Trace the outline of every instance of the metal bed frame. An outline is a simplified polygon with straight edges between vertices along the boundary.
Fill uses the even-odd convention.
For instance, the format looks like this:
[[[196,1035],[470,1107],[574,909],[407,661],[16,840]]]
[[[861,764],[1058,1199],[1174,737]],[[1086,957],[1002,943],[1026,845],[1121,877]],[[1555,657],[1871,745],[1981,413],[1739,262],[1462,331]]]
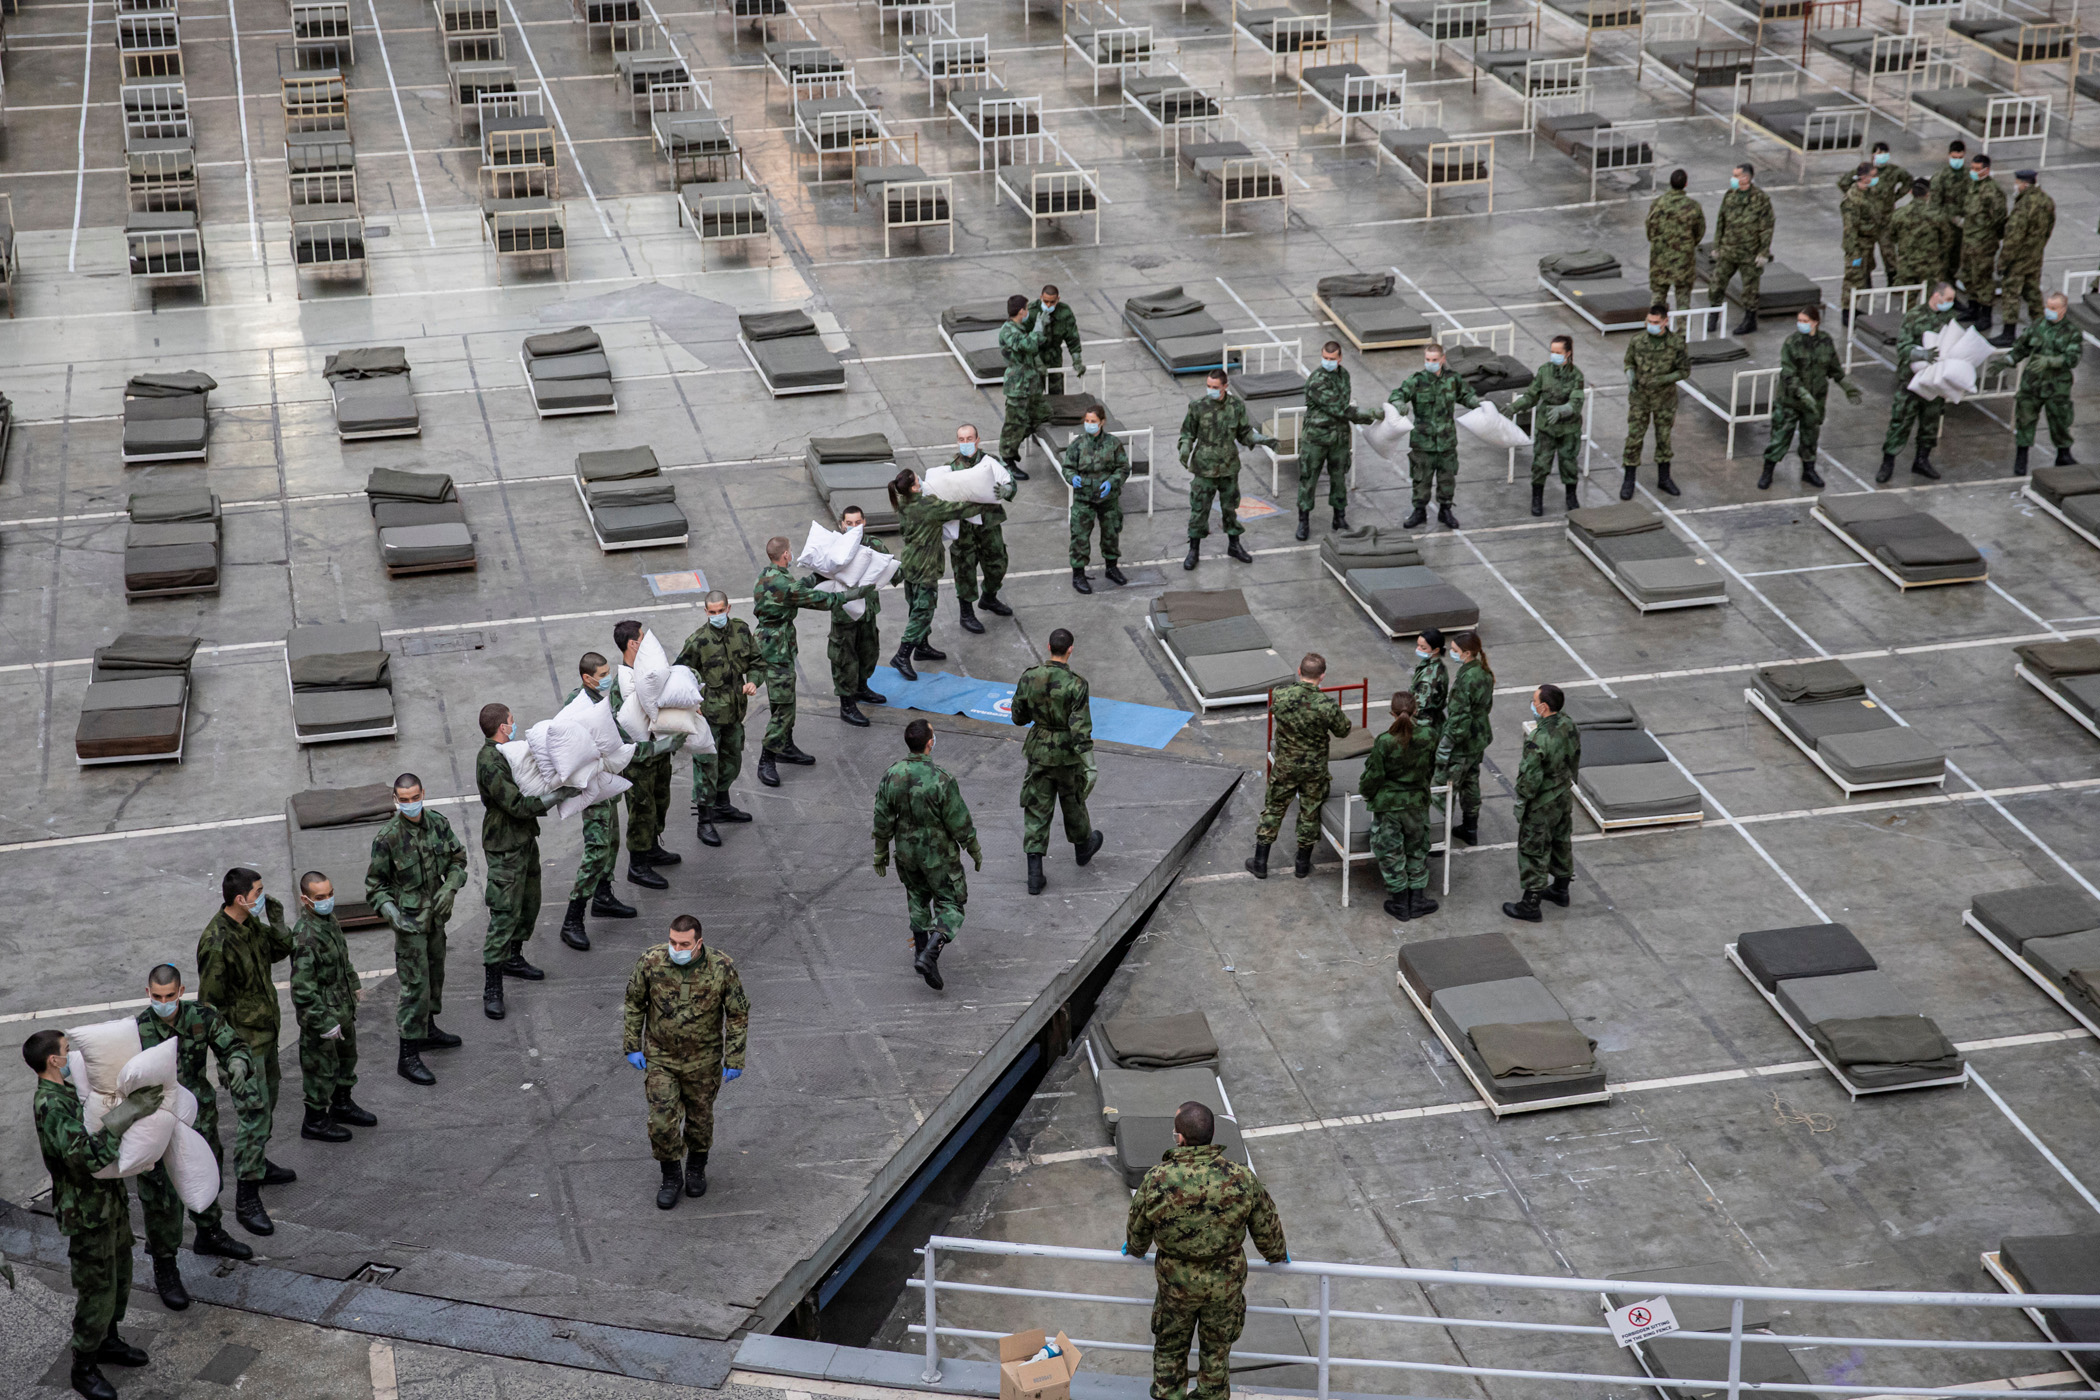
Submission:
[[[1222,113],[1196,124],[1216,142],[1238,141],[1249,147],[1249,155],[1223,157],[1223,165],[1216,174],[1202,174],[1203,181],[1216,183],[1220,191],[1220,234],[1227,232],[1233,206],[1281,201],[1284,224],[1288,228],[1291,175],[1288,154],[1280,155],[1263,142],[1247,140],[1236,119]],[[1182,145],[1187,123],[1176,127],[1174,171],[1176,190],[1181,186],[1183,165],[1193,165],[1182,158]],[[1275,193],[1267,192],[1273,183]]]
[[[1101,209],[1109,202],[1098,183],[1098,170],[1080,167],[1053,134],[1045,132],[1024,139],[1020,148],[1033,158],[994,169],[995,193],[1010,200],[1030,218],[1031,248],[1038,247],[1042,225],[1063,219],[1093,217],[1095,246],[1101,242]],[[1033,168],[1028,188],[1024,191],[1009,173],[1017,167]]]
[[[1981,149],[1989,154],[1993,145],[2033,141],[2037,147],[2033,158],[2037,170],[2045,166],[2053,98],[2045,93],[2031,96],[2002,92],[1990,97],[1980,123],[1959,122],[1916,100],[1917,92],[1981,86],[1968,80],[1977,76],[1945,51],[1938,51],[1913,70],[1908,91],[1910,110],[1921,112],[1965,137],[1981,137]]]
[[[1427,147],[1427,172],[1418,174],[1407,161],[1387,148],[1381,140],[1373,142],[1376,162],[1390,161],[1405,178],[1422,188],[1425,194],[1425,217],[1433,217],[1436,192],[1485,186],[1487,192],[1488,212],[1492,212],[1493,195],[1494,137],[1490,136],[1455,138]],[[1474,168],[1481,172],[1471,177],[1434,179],[1435,172],[1440,164],[1448,171]],[[1410,126],[1403,111],[1399,124],[1404,129]]]
[[[791,78],[791,93],[794,110],[793,159],[798,173],[806,154],[816,162],[815,184],[824,184],[824,157],[844,154],[851,161],[853,143],[869,135],[884,136],[889,134],[877,108],[868,104],[855,85],[854,76],[850,68],[845,71],[802,75]],[[815,114],[814,122],[802,112],[803,103],[831,96],[851,96],[858,105],[846,111]]]
[[[115,40],[119,55],[122,82],[135,82],[180,78],[184,77],[179,16],[172,9],[119,13],[116,18]]]
[[[1770,421],[1775,405],[1779,368],[1750,366],[1731,371],[1730,402],[1724,406],[1711,400],[1689,375],[1676,386],[1688,397],[1727,424],[1727,459],[1732,460],[1737,429],[1744,424]],[[1690,307],[1669,313],[1669,324],[1685,336],[1688,344],[1710,339],[1725,338],[1726,302],[1714,306]],[[1749,409],[1738,413],[1735,406],[1742,402],[1747,388]]]
[[[1692,78],[1687,78],[1667,63],[1657,62],[1658,76],[1667,84],[1687,93],[1691,109],[1696,110],[1700,92],[1724,86],[1721,82],[1700,80],[1703,73],[1728,71],[1754,62],[1757,49],[1752,43],[1722,29],[1723,37],[1709,44],[1700,39],[1707,26],[1703,12],[1697,9],[1677,9],[1662,11],[1650,10],[1644,14],[1636,54],[1636,86],[1644,75],[1650,41],[1695,43]],[[1733,87],[1736,79],[1731,77],[1726,85]]]
[[[1376,138],[1374,119],[1380,112],[1397,109],[1404,110],[1407,102],[1405,71],[1383,74],[1345,75],[1341,102],[1336,102],[1306,79],[1302,65],[1299,76],[1297,104],[1301,109],[1305,98],[1309,94],[1339,125],[1338,149],[1346,149],[1352,123],[1360,122],[1372,128],[1372,140]],[[1330,47],[1329,56],[1341,63],[1358,62],[1358,36],[1350,35]]]
[[[1930,287],[1927,283],[1873,288],[1855,288],[1850,295],[1848,310],[1850,314],[1846,325],[1843,367],[1848,375],[1863,360],[1870,360],[1893,371],[1897,368],[1891,355],[1886,357],[1870,342],[1860,336],[1860,324],[1865,317],[1893,312],[1900,318],[1925,299]]]
[[[1157,43],[1152,25],[1129,25],[1107,0],[1069,0],[1062,6],[1064,63],[1067,70],[1075,53],[1092,74],[1094,96],[1098,99],[1103,72],[1112,73],[1119,83],[1125,70],[1141,69],[1150,62]],[[1086,44],[1072,31],[1071,20],[1074,11],[1084,11]],[[1103,56],[1104,45],[1110,56]]]
[[[739,152],[734,155],[737,173],[726,178],[752,184],[752,190],[709,195],[705,192],[708,185],[727,181],[705,181],[680,185],[677,194],[679,224],[691,226],[699,243],[701,271],[705,270],[706,249],[709,243],[743,242],[772,236],[772,217],[769,199],[763,187],[757,184]],[[714,232],[708,232],[708,220],[714,223]]]
[[[197,283],[202,301],[208,305],[207,257],[200,224],[189,229],[125,230],[127,265],[133,283],[144,281],[150,288],[156,282],[193,280]],[[195,267],[183,266],[194,255]]]
[[[1309,53],[1325,53],[1331,45],[1333,36],[1332,0],[1324,13],[1274,19],[1267,39],[1242,22],[1239,15],[1243,0],[1232,0],[1232,61],[1236,62],[1239,39],[1244,35],[1250,44],[1268,55],[1270,83],[1274,86],[1280,70],[1287,73],[1294,59],[1301,73]]]
[[[1735,146],[1746,123],[1763,137],[1775,141],[1798,156],[1799,178],[1804,179],[1810,154],[1836,154],[1856,164],[1868,148],[1867,136],[1872,109],[1848,93],[1831,92],[1836,101],[1813,110],[1806,118],[1799,143],[1744,116],[1743,107],[1771,100],[1783,100],[1799,95],[1810,80],[1800,69],[1788,67],[1741,74],[1735,81],[1733,110],[1730,115],[1730,144]]]
[[[355,63],[353,25],[348,0],[292,0],[290,7],[291,32],[296,61],[303,68],[351,67]]]
[[[1262,446],[1258,448],[1271,464],[1271,495],[1276,496],[1280,489],[1280,466],[1285,459],[1295,463],[1299,456],[1299,441],[1307,406],[1302,400],[1294,403],[1257,399],[1251,400],[1242,398],[1251,421],[1256,419],[1258,428],[1278,440],[1276,447]],[[1230,375],[1259,375],[1294,370],[1302,380],[1309,376],[1302,358],[1302,340],[1272,338],[1268,340],[1238,343],[1228,339],[1223,348],[1222,363]],[[1355,455],[1350,458],[1350,487],[1355,486]]]
[[[944,129],[959,119],[977,147],[977,169],[980,174],[1004,164],[1028,164],[1017,156],[1030,137],[1052,135],[1043,120],[1043,98],[1039,96],[1016,96],[1001,89],[995,93],[980,93],[971,104],[959,105],[954,94],[947,99]]]
[[[930,36],[922,45],[904,44],[900,50],[900,64],[908,60],[927,83],[929,112],[936,111],[944,91],[952,97],[955,92],[981,90],[1004,90],[1005,85],[1000,65],[990,59],[989,34],[967,37],[954,34]]]
[[[1169,63],[1166,72],[1177,83],[1162,90],[1162,95],[1173,97],[1171,114],[1167,109],[1169,104],[1163,103],[1161,111],[1155,113],[1141,96],[1132,93],[1125,83],[1119,118],[1127,119],[1128,111],[1134,110],[1159,133],[1159,155],[1168,155],[1170,131],[1178,144],[1178,133],[1183,127],[1200,125],[1224,111],[1221,102],[1207,90]],[[1152,77],[1167,76],[1148,72],[1141,76]],[[1185,112],[1181,109],[1186,106],[1197,109]]]
[[[741,152],[735,136],[733,115],[716,114],[711,104],[711,85],[704,81],[652,84],[648,94],[652,136],[668,166],[674,192],[687,183],[685,168],[690,164],[696,183],[704,167],[713,179],[746,179]],[[729,147],[728,151],[688,150],[677,144],[677,133],[685,126],[702,135],[711,128],[719,131]],[[660,124],[658,117],[670,118]],[[720,167],[724,173],[713,174]]]

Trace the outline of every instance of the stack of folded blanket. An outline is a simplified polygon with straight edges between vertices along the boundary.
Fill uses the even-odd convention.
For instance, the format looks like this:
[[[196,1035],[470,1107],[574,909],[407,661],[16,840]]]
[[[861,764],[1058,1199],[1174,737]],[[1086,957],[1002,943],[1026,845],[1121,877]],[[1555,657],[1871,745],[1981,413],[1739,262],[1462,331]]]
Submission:
[[[2020,672],[2043,692],[2092,727],[2100,723],[2100,639],[2080,638],[2063,642],[2027,644],[2014,647]]]
[[[413,473],[380,467],[369,475],[366,492],[384,564],[390,575],[477,567],[474,543],[452,478],[446,474]]]
[[[219,592],[222,537],[222,517],[219,496],[205,487],[193,487],[167,491],[134,493],[129,499],[124,558],[124,590],[127,598]]]
[[[396,724],[389,658],[375,622],[294,626],[285,643],[295,734],[301,743],[310,743],[393,734]]]

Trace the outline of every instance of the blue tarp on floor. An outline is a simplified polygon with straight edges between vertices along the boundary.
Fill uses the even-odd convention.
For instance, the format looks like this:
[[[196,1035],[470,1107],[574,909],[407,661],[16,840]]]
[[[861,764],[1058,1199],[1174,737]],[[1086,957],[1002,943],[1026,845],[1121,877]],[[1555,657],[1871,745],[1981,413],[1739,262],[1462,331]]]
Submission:
[[[942,714],[959,714],[993,723],[1011,723],[1012,684],[982,681],[943,672],[921,671],[919,681],[907,682],[892,667],[880,666],[870,680],[871,687],[887,697],[889,706]],[[1159,749],[1169,744],[1192,717],[1192,712],[1095,697],[1089,703],[1096,740]]]

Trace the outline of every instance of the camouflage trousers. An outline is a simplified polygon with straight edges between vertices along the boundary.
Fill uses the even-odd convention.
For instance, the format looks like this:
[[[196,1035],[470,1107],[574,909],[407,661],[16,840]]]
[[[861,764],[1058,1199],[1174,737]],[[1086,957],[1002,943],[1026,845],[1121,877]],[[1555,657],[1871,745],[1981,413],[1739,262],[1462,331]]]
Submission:
[[[1884,224],[1877,236],[1876,243],[1880,258],[1880,263],[1887,275],[1886,285],[1892,286],[1905,285],[1900,276],[1903,263],[1895,229],[1892,221]]]
[[[1929,285],[1942,279],[1945,270],[1938,258],[1928,253],[1919,253],[1907,257],[1899,256],[1890,260],[1888,265],[1893,268],[1890,285]]]
[[[630,764],[622,775],[632,784],[625,794],[628,811],[626,847],[630,855],[652,850],[659,844],[665,826],[670,800],[672,755],[664,754]],[[790,703],[789,724],[792,725],[792,672],[790,668]]]
[[[1154,1338],[1152,1400],[1177,1400],[1188,1382],[1188,1356],[1192,1341],[1197,1343],[1199,1362],[1196,1388],[1188,1393],[1192,1400],[1229,1400],[1229,1351],[1242,1333],[1245,1320],[1245,1260],[1237,1255],[1219,1263],[1191,1261],[1159,1256],[1155,1259],[1156,1298],[1150,1325]]]
[[[711,1148],[713,1129],[712,1117],[715,1100],[722,1083],[722,1070],[718,1057],[686,1059],[662,1057],[651,1051],[646,1057],[644,1085],[647,1108],[647,1129],[652,1155],[658,1161],[678,1161],[689,1153],[707,1153]]]
[[[880,660],[879,613],[856,621],[847,620],[835,622],[829,635],[827,649],[835,695],[843,698],[855,695],[864,688]]]
[[[1992,244],[1974,247],[1964,246],[1960,257],[1958,287],[1963,300],[1979,308],[1987,309],[1995,304],[1998,296],[1997,275],[1997,246]]]
[[[1225,477],[1193,476],[1189,490],[1190,508],[1187,537],[1192,541],[1200,540],[1210,534],[1209,513],[1213,499],[1218,505],[1224,534],[1230,539],[1237,539],[1245,532],[1237,514],[1241,496],[1238,470]]]
[[[1893,455],[1903,447],[1915,426],[1919,453],[1929,452],[1937,443],[1946,406],[1944,401],[1937,399],[1927,400],[1901,387],[1908,380],[1900,378],[1893,402],[1889,427],[1883,443],[1883,455]]]
[[[1550,797],[1518,801],[1516,805],[1518,862],[1521,887],[1526,893],[1544,890],[1555,878],[1572,877],[1572,791],[1564,790]]]
[[[76,1353],[92,1354],[125,1316],[132,1283],[133,1262],[131,1249],[134,1239],[127,1212],[106,1225],[67,1237],[72,1283],[76,1293],[71,1345]]]
[[[2066,382],[2043,391],[2032,391],[2023,383],[2016,395],[2014,409],[2016,447],[2031,447],[2036,440],[2038,420],[2046,414],[2051,443],[2060,448],[2072,446],[2073,407],[2069,392],[2070,385]]]
[[[516,851],[488,854],[485,888],[488,922],[483,952],[483,964],[503,963],[532,937],[542,901],[540,853],[535,839]]]
[[[137,1181],[150,1256],[157,1258],[173,1258],[181,1246],[184,1209],[163,1163],[138,1176]],[[200,1099],[193,1129],[207,1141],[223,1174],[223,1148],[218,1129],[217,1102]],[[201,1229],[216,1229],[222,1226],[223,1213],[216,1197],[204,1210],[189,1212],[189,1218]]]
[[[703,816],[712,804],[729,801],[731,786],[740,774],[745,738],[745,725],[740,722],[712,726],[716,751],[713,755],[694,753],[692,761],[692,795]]]
[[[347,1095],[357,1081],[356,1017],[354,1009],[340,1021],[340,1036],[330,1039],[323,1038],[327,1025],[300,1028],[299,1051],[304,1108],[324,1112],[334,1103],[337,1095]]]
[[[1535,432],[1531,469],[1531,481],[1534,486],[1544,486],[1556,469],[1563,485],[1573,487],[1579,482],[1582,436],[1579,427],[1563,434],[1542,429]]]
[[[582,817],[583,852],[577,876],[569,892],[570,900],[589,898],[614,871],[619,840],[619,802],[617,798],[586,807]]]
[[[1449,800],[1456,803],[1461,823],[1470,822],[1477,818],[1481,805],[1480,772],[1484,753],[1461,753],[1454,751],[1449,757],[1446,772],[1451,789]]]
[[[931,932],[937,928],[950,940],[958,936],[964,921],[967,892],[966,879],[959,861],[945,867],[923,867],[904,861],[900,855],[895,866],[907,897],[911,929]]]
[[[1720,305],[1725,301],[1727,288],[1735,278],[1740,277],[1739,295],[1742,308],[1746,315],[1755,315],[1759,308],[1763,267],[1758,265],[1754,254],[1717,253],[1711,275],[1708,280],[1710,305]]]
[[[1688,265],[1675,272],[1662,271],[1655,267],[1651,258],[1649,285],[1652,304],[1673,305],[1678,311],[1693,307],[1694,269]],[[1671,301],[1671,293],[1674,288],[1675,302]]]
[[[1344,511],[1348,503],[1348,485],[1351,461],[1351,446],[1348,432],[1345,426],[1333,439],[1301,432],[1299,440],[1297,509],[1302,514],[1312,510],[1316,501],[1320,476],[1324,470],[1328,477],[1328,503],[1333,511]]]
[[[959,521],[957,538],[950,546],[951,565],[954,576],[954,593],[959,602],[974,604],[980,596],[996,596],[1008,570],[1008,552],[1001,524],[992,522],[976,525]],[[980,574],[982,581],[981,594],[979,586]]]
[[[1409,471],[1413,505],[1426,507],[1433,495],[1440,505],[1449,505],[1454,503],[1458,458],[1455,446],[1451,449],[1409,448]]]
[[[1825,419],[1825,408],[1820,404],[1812,414],[1782,396],[1774,405],[1770,425],[1770,437],[1762,460],[1768,466],[1774,466],[1786,456],[1790,442],[1797,444],[1798,457],[1805,467],[1816,461],[1820,431]]]
[[[1105,564],[1113,565],[1120,560],[1120,533],[1124,522],[1119,489],[1104,500],[1086,499],[1076,492],[1070,508],[1069,525],[1069,562],[1073,568],[1084,568],[1090,563],[1093,531],[1098,521],[1102,557]]]
[[[402,1040],[420,1040],[429,1037],[432,1020],[442,1011],[447,935],[444,922],[430,918],[427,910],[425,931],[413,934],[395,928],[396,968],[400,986],[396,1015],[398,1031]]]
[[[1007,385],[1004,391],[1004,413],[1000,436],[999,457],[1009,468],[1021,464],[1026,441],[1050,417],[1046,396],[1032,385],[1023,387]],[[1032,381],[1039,381],[1040,377],[1032,369],[1027,376]]]
[[[1388,892],[1427,889],[1430,840],[1430,805],[1425,793],[1419,801],[1411,801],[1393,812],[1378,814],[1370,836],[1370,848]]]
[[[1088,771],[1082,762],[1049,765],[1030,764],[1021,787],[1020,805],[1024,813],[1024,854],[1039,855],[1047,853],[1052,810],[1061,804],[1065,838],[1075,845],[1082,845],[1092,837],[1092,826],[1086,803]]]
[[[265,1151],[272,1132],[281,1083],[277,1032],[234,1028],[248,1049],[260,1084],[250,1084],[250,1111],[236,1114],[234,1144],[237,1180],[259,1181],[265,1171]]]
[[[2000,266],[1999,271],[2001,305],[2001,318],[2008,326],[2018,318],[2023,302],[2028,321],[2042,321],[2045,309],[2042,290],[2039,280],[2040,265],[2018,268]]]
[[[768,721],[762,740],[762,751],[776,753],[792,745],[796,713],[796,684],[797,636],[792,626],[778,628],[759,628],[757,638],[764,670],[757,678],[765,689],[769,706]]]
[[[1841,292],[1841,308],[1851,308],[1851,295],[1855,290],[1871,288],[1876,267],[1875,250],[1871,243],[1862,250],[1845,256]]]
[[[1297,845],[1302,848],[1316,844],[1320,834],[1319,811],[1329,793],[1332,778],[1325,762],[1308,767],[1294,768],[1279,764],[1272,767],[1267,783],[1256,838],[1258,844],[1273,844],[1280,833],[1285,812],[1294,798],[1298,801],[1296,828]]]
[[[1658,390],[1634,390],[1629,393],[1625,444],[1622,456],[1622,467],[1633,468],[1639,465],[1645,440],[1652,422],[1655,442],[1655,460],[1658,464],[1673,462],[1672,435],[1677,404],[1677,389],[1672,385]]]
[[[904,589],[908,610],[907,624],[900,642],[900,646],[914,646],[926,642],[930,636],[939,598],[938,580],[924,584],[904,583]]]

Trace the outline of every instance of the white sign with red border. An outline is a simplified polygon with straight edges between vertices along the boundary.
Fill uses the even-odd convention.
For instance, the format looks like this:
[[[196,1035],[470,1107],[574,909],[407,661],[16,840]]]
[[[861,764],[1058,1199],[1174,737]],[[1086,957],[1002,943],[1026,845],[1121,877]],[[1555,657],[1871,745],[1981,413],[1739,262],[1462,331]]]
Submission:
[[[1633,1303],[1607,1313],[1607,1320],[1618,1345],[1623,1348],[1648,1339],[1679,1331],[1679,1326],[1667,1298],[1658,1297]]]

